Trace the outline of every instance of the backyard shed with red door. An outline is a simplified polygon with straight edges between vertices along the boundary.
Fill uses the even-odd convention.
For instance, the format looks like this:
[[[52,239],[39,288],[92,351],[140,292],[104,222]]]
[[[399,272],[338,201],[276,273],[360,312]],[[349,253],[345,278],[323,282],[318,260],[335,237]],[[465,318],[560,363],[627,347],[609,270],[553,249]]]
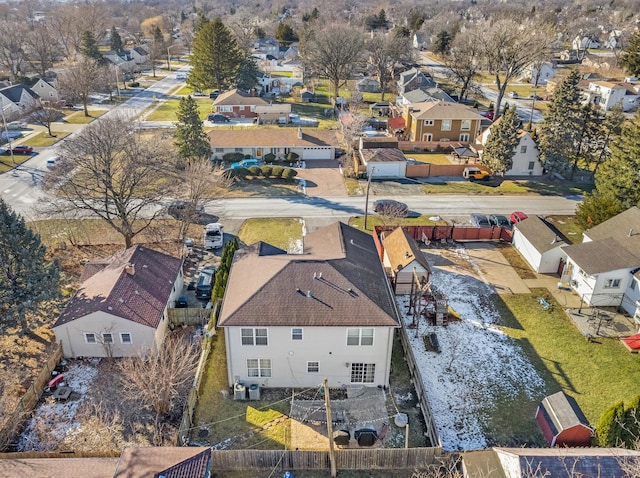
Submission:
[[[539,405],[536,412],[536,419],[547,441],[551,447],[590,447],[593,430],[574,398],[567,395],[561,391],[558,393],[545,397]]]

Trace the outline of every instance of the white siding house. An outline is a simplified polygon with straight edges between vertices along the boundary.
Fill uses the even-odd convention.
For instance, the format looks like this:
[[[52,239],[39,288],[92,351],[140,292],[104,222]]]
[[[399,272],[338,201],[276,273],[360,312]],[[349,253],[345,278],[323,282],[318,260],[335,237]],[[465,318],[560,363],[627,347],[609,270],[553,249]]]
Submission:
[[[544,168],[539,158],[539,151],[537,145],[530,132],[525,130],[519,130],[518,134],[519,142],[515,149],[514,155],[512,159],[512,166],[509,170],[505,171],[505,176],[542,176]],[[487,142],[493,127],[500,121],[502,117],[500,117],[487,129],[477,138],[478,142],[484,146]],[[481,159],[483,151],[478,151]]]
[[[582,243],[564,247],[567,257],[563,277],[589,306],[619,306],[632,316],[640,316],[640,307],[637,301],[640,299],[638,270],[640,270],[640,209],[633,207],[586,231]]]
[[[342,223],[334,223],[305,236],[304,254],[291,254],[265,243],[260,242],[237,251],[233,261],[218,324],[224,328],[229,386],[239,383],[264,387],[316,387],[327,377],[331,388],[346,385],[387,386],[389,382],[390,364],[394,332],[400,323],[393,296],[371,237]]]
[[[142,352],[157,350],[164,340],[168,325],[167,309],[173,306],[175,299],[181,294],[183,286],[182,261],[166,254],[139,246],[135,246],[102,260],[89,262],[85,265],[80,288],[61,314],[53,328],[57,342],[62,343],[64,357],[112,357],[135,356]]]
[[[561,248],[567,244],[563,239],[561,234],[547,222],[536,216],[532,216],[514,225],[513,236],[512,242],[515,248],[519,251],[535,272],[540,273],[556,273],[565,254]]]

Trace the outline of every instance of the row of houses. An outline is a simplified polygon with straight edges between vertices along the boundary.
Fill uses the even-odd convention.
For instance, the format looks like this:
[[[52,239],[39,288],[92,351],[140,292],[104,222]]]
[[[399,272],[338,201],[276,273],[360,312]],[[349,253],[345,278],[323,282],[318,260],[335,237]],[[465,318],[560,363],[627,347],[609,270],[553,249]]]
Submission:
[[[0,104],[3,110],[4,117],[6,121],[12,121],[21,117],[39,107],[45,101],[59,101],[58,92],[53,81],[37,78],[32,86],[28,86],[24,84],[6,85],[0,88]]]

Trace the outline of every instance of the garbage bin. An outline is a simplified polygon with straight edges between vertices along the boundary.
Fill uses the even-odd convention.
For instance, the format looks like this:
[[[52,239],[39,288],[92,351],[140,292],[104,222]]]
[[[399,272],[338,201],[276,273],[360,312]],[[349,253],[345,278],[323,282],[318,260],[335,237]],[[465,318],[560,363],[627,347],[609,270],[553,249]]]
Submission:
[[[260,398],[260,389],[258,384],[251,384],[249,388],[249,399],[252,400],[259,400]]]

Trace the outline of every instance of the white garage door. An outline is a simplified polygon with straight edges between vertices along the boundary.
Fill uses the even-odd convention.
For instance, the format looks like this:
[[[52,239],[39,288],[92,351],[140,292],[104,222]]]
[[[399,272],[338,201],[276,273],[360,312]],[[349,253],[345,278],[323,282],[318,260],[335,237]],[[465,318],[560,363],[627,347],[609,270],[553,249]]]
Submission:
[[[373,169],[373,177],[405,177],[406,169],[406,163],[402,162],[375,163],[371,162],[372,163],[367,164],[367,170],[369,175]]]
[[[323,160],[334,159],[332,156],[332,148],[320,147],[311,147],[303,149],[303,155],[302,160]]]

